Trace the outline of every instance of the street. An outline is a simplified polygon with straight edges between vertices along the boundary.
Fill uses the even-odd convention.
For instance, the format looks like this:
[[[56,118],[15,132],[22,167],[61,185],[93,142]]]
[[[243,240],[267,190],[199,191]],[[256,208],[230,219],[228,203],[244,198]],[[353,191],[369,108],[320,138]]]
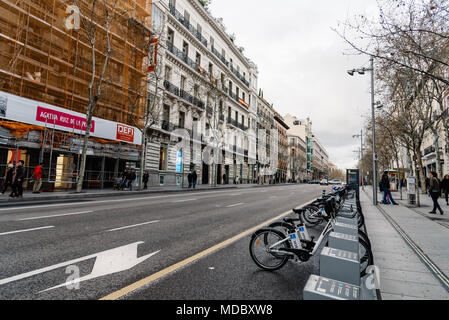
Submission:
[[[249,237],[252,232],[247,231],[310,201],[320,196],[324,187],[315,185],[287,185],[189,193],[159,194],[148,196],[129,196],[60,202],[7,206],[0,207],[0,299],[92,299],[111,298],[164,300],[171,299],[300,299],[303,287],[310,274],[317,270],[317,260],[313,259],[308,263],[300,266],[290,263],[278,272],[270,273],[262,271],[252,262],[248,251]],[[69,283],[80,276],[80,283]],[[125,288],[139,281],[132,289]]]

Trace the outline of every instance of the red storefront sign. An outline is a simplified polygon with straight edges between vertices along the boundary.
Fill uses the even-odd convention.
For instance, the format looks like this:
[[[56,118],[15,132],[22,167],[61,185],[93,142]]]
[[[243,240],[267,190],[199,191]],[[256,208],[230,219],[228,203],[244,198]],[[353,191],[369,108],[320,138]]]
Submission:
[[[50,126],[55,125],[73,129],[76,130],[81,130],[85,131],[87,126],[87,119],[66,113],[39,106],[37,106],[36,120],[45,123]],[[96,121],[92,120],[92,124],[90,132],[93,133],[95,132],[95,122]]]
[[[127,125],[117,124],[117,134],[116,139],[119,140],[127,142],[134,142],[134,134],[135,132],[133,127],[125,126]]]

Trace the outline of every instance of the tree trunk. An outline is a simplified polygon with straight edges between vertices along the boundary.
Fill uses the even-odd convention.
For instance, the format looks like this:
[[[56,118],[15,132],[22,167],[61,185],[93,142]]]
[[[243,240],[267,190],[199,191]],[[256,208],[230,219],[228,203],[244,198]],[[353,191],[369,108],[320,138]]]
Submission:
[[[92,115],[91,110],[93,106],[92,102],[88,107],[89,112],[88,114],[86,130],[83,143],[82,154],[81,164],[79,169],[76,192],[81,193],[82,191],[84,179],[86,163],[87,161],[87,155],[88,143],[90,135],[90,132],[92,124]]]

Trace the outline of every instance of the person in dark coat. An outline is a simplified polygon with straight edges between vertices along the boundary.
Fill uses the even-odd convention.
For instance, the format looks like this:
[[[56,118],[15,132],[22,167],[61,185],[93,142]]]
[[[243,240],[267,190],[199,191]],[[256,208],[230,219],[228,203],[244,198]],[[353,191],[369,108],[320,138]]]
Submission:
[[[188,188],[190,189],[193,185],[193,175],[191,171],[188,175],[188,181],[189,185]]]
[[[13,189],[13,181],[14,171],[14,167],[12,163],[8,164],[7,170],[5,174],[3,190],[2,191],[2,196],[6,192],[8,187],[12,187],[10,188]]]
[[[127,169],[125,169],[122,174],[122,182],[121,189],[122,191],[127,187],[128,181],[127,179],[128,175]]]
[[[433,210],[428,213],[435,214],[436,214],[436,210],[438,209],[441,215],[445,214],[439,205],[438,200],[441,195],[440,181],[439,180],[436,172],[431,172],[431,176],[429,184],[429,192],[434,204],[434,206]]]
[[[444,178],[441,183],[441,191],[444,193],[447,205],[449,205],[449,175],[445,175]]]
[[[388,173],[386,170],[382,176],[382,180],[381,180],[383,191],[384,191],[383,204],[388,204],[387,198],[387,196],[393,205],[398,205],[394,200],[391,193],[390,188],[391,188],[389,176],[388,178]]]
[[[130,191],[132,191],[134,182],[135,181],[137,177],[136,174],[135,169],[132,169],[130,173],[129,172],[127,179],[128,177],[128,189],[129,187]]]
[[[15,197],[22,198],[23,196],[23,182],[25,174],[23,166],[25,162],[21,159],[17,165],[15,172],[13,187],[13,191],[10,195],[10,197]]]
[[[150,172],[146,171],[145,172],[143,176],[143,177],[144,188],[142,189],[146,190],[148,189],[149,173]]]
[[[193,171],[192,176],[192,181],[193,187],[195,190],[197,182],[197,177],[198,179],[196,171]]]

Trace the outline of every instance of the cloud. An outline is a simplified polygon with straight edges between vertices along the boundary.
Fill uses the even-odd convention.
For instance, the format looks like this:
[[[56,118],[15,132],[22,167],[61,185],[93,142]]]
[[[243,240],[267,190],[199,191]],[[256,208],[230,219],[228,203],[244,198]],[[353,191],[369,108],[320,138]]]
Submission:
[[[331,27],[337,27],[338,21],[342,21],[356,13],[360,14],[373,13],[376,4],[374,0],[344,0],[308,1],[286,0],[282,2],[282,6],[277,2],[265,0],[213,0],[211,10],[214,16],[223,18],[228,31],[236,34],[236,44],[245,48],[245,55],[258,65],[259,73],[259,87],[264,90],[264,97],[282,114],[290,113],[301,118],[311,117],[313,124],[313,131],[328,151],[332,162],[342,168],[353,167],[356,162],[353,150],[359,148],[359,143],[351,136],[361,131],[362,125],[361,116],[369,114],[370,108],[370,80],[368,75],[351,77],[347,75],[346,70],[368,65],[369,57],[342,55],[348,48]]]

